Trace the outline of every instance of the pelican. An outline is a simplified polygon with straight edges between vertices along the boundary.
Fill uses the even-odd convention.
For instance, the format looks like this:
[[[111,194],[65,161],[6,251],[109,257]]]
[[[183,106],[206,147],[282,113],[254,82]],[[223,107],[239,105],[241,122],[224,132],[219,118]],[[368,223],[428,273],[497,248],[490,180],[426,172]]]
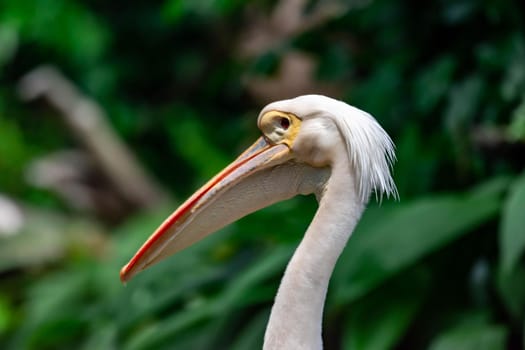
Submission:
[[[288,264],[276,295],[265,334],[263,349],[268,350],[322,349],[322,316],[329,280],[337,260],[363,212],[373,191],[379,201],[383,195],[397,197],[397,192],[390,170],[395,158],[393,141],[371,115],[341,101],[320,95],[305,95],[271,103],[262,109],[256,122],[263,135],[235,160],[197,191],[161,224],[120,272],[121,281],[126,282],[139,272],[198,241],[228,224],[254,211],[299,194],[315,194],[319,205],[317,212]]]

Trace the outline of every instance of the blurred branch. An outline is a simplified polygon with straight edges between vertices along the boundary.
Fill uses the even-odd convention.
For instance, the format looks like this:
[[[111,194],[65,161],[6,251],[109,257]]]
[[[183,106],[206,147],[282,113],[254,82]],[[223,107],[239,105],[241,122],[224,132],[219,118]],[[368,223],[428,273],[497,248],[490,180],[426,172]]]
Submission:
[[[281,45],[292,37],[304,32],[320,26],[328,21],[343,15],[352,7],[364,6],[368,1],[318,1],[315,7],[311,9],[307,9],[311,2],[306,0],[280,0],[274,7],[272,13],[268,16],[262,16],[259,10],[255,9],[248,15],[250,24],[238,45],[238,51],[241,57],[254,57],[277,47]]]
[[[92,157],[84,151],[76,150],[62,150],[39,158],[31,162],[25,171],[27,181],[33,186],[54,192],[71,207],[77,211],[93,213],[107,221],[117,221],[125,217],[131,211],[130,205],[115,189],[100,172],[94,163]]]
[[[480,150],[490,159],[497,162],[504,160],[507,165],[513,167],[518,171],[522,171],[525,164],[523,155],[525,151],[525,141],[522,139],[516,139],[510,134],[507,128],[495,126],[479,125],[472,129],[470,137],[474,146]]]
[[[111,251],[110,242],[107,238],[107,234],[101,226],[94,221],[78,218],[73,218],[55,211],[41,209],[18,203],[4,195],[0,194],[0,274],[10,271],[33,268],[40,268],[59,261],[71,253],[77,256],[80,254],[104,259]]]
[[[137,160],[114,131],[108,122],[105,113],[97,103],[81,93],[75,86],[56,69],[50,66],[41,66],[32,71],[22,78],[19,87],[20,96],[27,101],[43,98],[53,107],[59,111],[66,124],[75,135],[95,161],[100,169],[120,195],[136,207],[151,207],[165,199],[164,191],[145,171],[139,164]]]
[[[17,234],[24,224],[25,218],[23,213],[19,206],[12,200],[4,195],[0,194],[0,236],[8,236]]]
[[[475,145],[485,148],[493,149],[512,146],[517,147],[525,147],[525,141],[514,138],[510,135],[507,129],[501,127],[489,126],[477,126],[472,130],[471,137]]]
[[[289,51],[283,57],[279,68],[276,74],[270,77],[260,77],[258,76],[246,78],[246,87],[250,92],[262,105],[273,101],[297,96],[305,94],[323,94],[336,97],[341,88],[337,83],[320,82],[315,79],[315,75],[317,63],[314,57],[299,51]]]
[[[306,0],[279,0],[269,15],[262,15],[260,10],[254,6],[247,14],[248,27],[238,43],[237,52],[240,57],[246,59],[254,58],[277,48],[283,47],[292,38],[320,26],[329,21],[342,16],[352,7],[358,7],[366,5],[369,1],[365,0],[359,1],[319,1],[310,9],[311,2]],[[340,94],[341,88],[338,84],[325,82],[321,83],[316,80],[317,58],[294,49],[282,53],[282,58],[279,70],[276,75],[269,77],[262,77],[246,76],[244,80],[247,88],[260,104],[265,104],[275,100],[294,97],[298,95],[313,93],[324,94],[336,97]]]

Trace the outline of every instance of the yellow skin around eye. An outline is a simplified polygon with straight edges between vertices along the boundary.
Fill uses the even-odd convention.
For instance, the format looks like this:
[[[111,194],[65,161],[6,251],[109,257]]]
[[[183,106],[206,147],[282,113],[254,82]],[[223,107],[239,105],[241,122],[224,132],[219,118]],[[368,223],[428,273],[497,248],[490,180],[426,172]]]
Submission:
[[[274,144],[286,144],[291,149],[294,141],[300,131],[301,121],[295,114],[279,111],[269,111],[260,118],[258,125],[260,129],[269,141]],[[289,121],[289,126],[286,128],[283,127],[281,122],[283,117]]]

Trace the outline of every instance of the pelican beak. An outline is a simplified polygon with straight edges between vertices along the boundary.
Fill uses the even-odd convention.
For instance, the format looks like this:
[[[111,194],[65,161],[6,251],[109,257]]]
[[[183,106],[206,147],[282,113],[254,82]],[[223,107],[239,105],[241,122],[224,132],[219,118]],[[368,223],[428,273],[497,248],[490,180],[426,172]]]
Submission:
[[[130,280],[137,273],[167,257],[189,246],[228,224],[254,211],[280,200],[292,197],[297,192],[275,177],[283,178],[290,175],[280,171],[271,171],[278,165],[288,162],[292,157],[290,149],[286,144],[271,145],[262,136],[234,161],[214,177],[197,191],[167,218],[147,240],[129,262],[121,269],[120,277],[123,282]],[[276,181],[275,187],[271,185]]]

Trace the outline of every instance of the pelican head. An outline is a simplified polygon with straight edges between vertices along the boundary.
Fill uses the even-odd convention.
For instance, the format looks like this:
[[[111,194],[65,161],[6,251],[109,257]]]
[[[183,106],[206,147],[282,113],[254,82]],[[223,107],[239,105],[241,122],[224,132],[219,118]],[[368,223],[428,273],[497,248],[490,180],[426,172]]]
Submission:
[[[298,194],[308,194],[315,193],[318,199],[322,197],[336,166],[342,169],[339,176],[348,178],[348,184],[357,202],[364,206],[372,191],[381,197],[383,194],[397,196],[396,189],[390,173],[390,167],[394,157],[394,147],[390,138],[372,116],[343,102],[322,95],[304,95],[296,98],[274,102],[263,108],[258,117],[257,124],[262,133],[261,137],[235,160],[203,186],[167,218],[149,238],[121,271],[121,281],[127,281],[136,274],[166,257],[183,249],[228,224],[254,211],[278,201],[290,198]]]

